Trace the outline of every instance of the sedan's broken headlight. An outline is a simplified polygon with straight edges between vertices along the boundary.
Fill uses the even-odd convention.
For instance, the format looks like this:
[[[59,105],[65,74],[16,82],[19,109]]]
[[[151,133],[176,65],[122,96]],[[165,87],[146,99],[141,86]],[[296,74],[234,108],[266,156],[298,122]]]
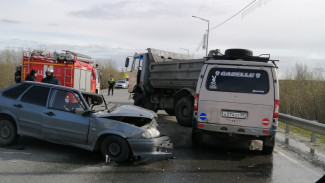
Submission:
[[[154,138],[160,136],[160,132],[156,129],[154,128],[150,128],[152,129],[148,129],[145,131],[141,133],[143,134],[141,134],[143,138]]]

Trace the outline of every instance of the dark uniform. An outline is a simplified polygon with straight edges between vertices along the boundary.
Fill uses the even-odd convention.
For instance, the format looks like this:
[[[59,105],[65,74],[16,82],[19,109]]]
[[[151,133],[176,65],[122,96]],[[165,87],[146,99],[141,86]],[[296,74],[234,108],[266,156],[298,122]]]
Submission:
[[[36,81],[36,75],[35,77],[36,72],[37,71],[33,70],[30,72],[31,73],[27,75],[25,79],[27,81]]]
[[[41,82],[46,83],[58,85],[61,85],[59,80],[53,75],[53,73],[49,76],[47,75],[46,77],[41,80]]]
[[[20,83],[21,81],[21,71],[19,70],[18,69],[15,73],[15,81],[16,83]]]

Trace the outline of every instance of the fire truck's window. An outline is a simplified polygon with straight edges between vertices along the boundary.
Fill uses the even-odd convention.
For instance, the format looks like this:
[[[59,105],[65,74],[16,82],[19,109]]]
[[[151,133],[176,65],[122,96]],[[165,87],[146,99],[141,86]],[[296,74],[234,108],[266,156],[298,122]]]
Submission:
[[[268,75],[266,71],[258,70],[235,69],[221,68],[214,68],[210,70],[206,84],[206,89],[213,91],[232,92],[241,93],[264,94],[269,93],[269,80]]]
[[[3,91],[3,96],[8,98],[15,99],[16,99],[24,92],[30,87],[30,84],[24,83],[19,85],[18,85],[4,92]]]
[[[23,96],[21,100],[23,102],[37,105],[41,106],[46,107],[47,100],[49,92],[50,89],[45,87],[34,86],[26,92]]]
[[[54,95],[54,101],[50,106],[50,108],[66,111],[73,111],[73,110],[78,108],[81,109],[85,109],[85,107],[77,94],[70,91],[61,90],[57,90]]]

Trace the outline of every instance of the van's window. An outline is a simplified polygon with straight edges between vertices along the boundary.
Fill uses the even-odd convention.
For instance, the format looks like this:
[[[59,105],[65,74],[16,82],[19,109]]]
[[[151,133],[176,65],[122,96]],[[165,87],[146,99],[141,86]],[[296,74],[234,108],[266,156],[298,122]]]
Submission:
[[[266,71],[258,70],[235,69],[222,68],[212,68],[209,73],[207,78],[206,87],[208,90],[215,91],[229,92],[244,93],[261,94],[265,94],[269,92],[269,82],[268,75]]]

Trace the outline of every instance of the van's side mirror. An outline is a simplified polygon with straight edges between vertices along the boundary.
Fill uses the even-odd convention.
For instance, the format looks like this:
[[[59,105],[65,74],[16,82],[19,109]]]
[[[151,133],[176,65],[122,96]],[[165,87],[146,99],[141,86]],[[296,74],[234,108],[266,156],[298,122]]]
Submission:
[[[129,65],[129,58],[127,57],[125,61],[125,67],[127,68]]]

